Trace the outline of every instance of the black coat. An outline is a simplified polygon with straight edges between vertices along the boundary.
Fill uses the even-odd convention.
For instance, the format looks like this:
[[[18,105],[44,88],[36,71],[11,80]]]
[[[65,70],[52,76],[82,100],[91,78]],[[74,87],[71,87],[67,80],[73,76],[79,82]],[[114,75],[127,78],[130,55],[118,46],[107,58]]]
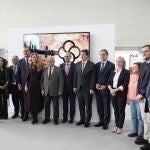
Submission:
[[[65,63],[61,64],[60,67],[62,70],[64,81],[64,88],[63,93],[73,92],[74,85],[75,83],[74,84],[75,80],[75,76],[76,70],[75,69],[75,65],[72,61],[70,65],[69,73],[70,74],[66,75],[65,70]]]
[[[107,85],[109,77],[113,69],[114,71],[115,67],[115,66],[112,62],[108,61],[107,62],[105,65],[104,69],[101,71],[100,70],[101,66],[101,62],[98,62],[96,65],[96,72],[97,78],[96,79],[96,83],[98,83],[102,85]]]
[[[148,106],[148,102],[146,96],[146,89],[150,79],[150,65],[149,63],[148,68],[146,62],[144,62],[143,64],[142,62],[141,69],[138,82],[137,90],[137,94],[141,94],[142,96],[146,98],[145,111],[145,112],[149,112]]]
[[[77,91],[79,91],[82,85],[82,89],[86,92],[89,92],[89,90],[95,90],[96,80],[96,68],[94,63],[88,60],[85,66],[83,73],[82,72],[82,61],[78,62],[75,67],[76,67],[76,80],[75,84],[76,82],[75,86],[77,89]]]
[[[121,86],[123,86],[124,91],[123,89],[123,91],[119,91],[116,93],[122,95],[122,99],[123,97],[124,101],[127,101],[127,97],[128,87],[130,76],[129,70],[125,69],[122,69],[122,70],[119,76],[117,88]],[[115,71],[113,70],[110,75],[108,82],[108,86],[111,86],[113,89],[113,80],[115,75]]]

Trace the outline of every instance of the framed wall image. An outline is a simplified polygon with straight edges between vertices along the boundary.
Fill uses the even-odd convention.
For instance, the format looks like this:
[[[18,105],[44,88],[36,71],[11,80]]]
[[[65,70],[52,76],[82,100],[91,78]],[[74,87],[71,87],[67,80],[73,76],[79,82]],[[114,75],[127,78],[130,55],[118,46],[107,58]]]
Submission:
[[[47,63],[47,57],[49,54],[54,55],[56,63],[55,63],[58,67],[63,61],[63,59],[65,52],[69,51],[72,55],[72,61],[77,62],[81,60],[79,56],[80,56],[80,52],[82,49],[86,49],[90,50],[90,32],[67,32],[63,33],[42,33],[24,34],[23,40],[24,38],[24,45],[30,47],[31,50],[36,52],[40,54],[44,54],[45,55],[40,55],[40,59],[43,64],[46,65]]]
[[[9,58],[8,57],[8,51],[5,49],[1,49],[0,47],[0,56],[4,58],[5,59]]]

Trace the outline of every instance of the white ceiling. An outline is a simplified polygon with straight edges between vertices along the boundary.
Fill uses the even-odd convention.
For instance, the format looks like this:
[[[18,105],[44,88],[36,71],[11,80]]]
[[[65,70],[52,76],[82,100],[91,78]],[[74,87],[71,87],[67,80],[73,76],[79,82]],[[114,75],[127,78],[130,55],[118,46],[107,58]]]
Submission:
[[[78,25],[83,24],[81,25],[92,24],[116,24],[116,46],[133,45],[141,45],[145,44],[150,43],[150,0],[0,0],[0,31],[7,27],[39,27],[48,26],[71,25]]]

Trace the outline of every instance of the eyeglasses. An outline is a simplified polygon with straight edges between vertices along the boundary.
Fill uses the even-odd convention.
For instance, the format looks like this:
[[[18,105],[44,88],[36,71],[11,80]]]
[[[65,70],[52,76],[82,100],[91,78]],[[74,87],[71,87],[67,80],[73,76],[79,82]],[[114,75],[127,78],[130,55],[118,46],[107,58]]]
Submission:
[[[150,52],[150,50],[144,50],[146,51],[142,51],[142,53],[146,53]]]
[[[66,57],[71,57],[69,56],[63,56]]]

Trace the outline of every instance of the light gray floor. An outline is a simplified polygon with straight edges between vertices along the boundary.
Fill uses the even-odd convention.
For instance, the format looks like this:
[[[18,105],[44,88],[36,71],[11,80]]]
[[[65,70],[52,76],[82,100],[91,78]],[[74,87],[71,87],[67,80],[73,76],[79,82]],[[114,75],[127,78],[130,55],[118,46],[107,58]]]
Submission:
[[[36,125],[32,125],[30,121],[23,123],[19,118],[17,119],[0,120],[0,149],[3,150],[139,150],[139,146],[135,145],[134,142],[134,138],[128,138],[127,135],[130,131],[130,121],[126,121],[125,125],[124,132],[122,135],[118,135],[111,133],[111,128],[114,123],[114,121],[112,121],[110,129],[106,131],[100,128],[96,128],[92,126],[89,128],[85,128],[82,126],[77,126],[74,124],[70,125],[69,123],[65,124],[61,124],[57,126],[52,124],[54,123],[52,122],[46,125],[41,125],[41,121]]]

